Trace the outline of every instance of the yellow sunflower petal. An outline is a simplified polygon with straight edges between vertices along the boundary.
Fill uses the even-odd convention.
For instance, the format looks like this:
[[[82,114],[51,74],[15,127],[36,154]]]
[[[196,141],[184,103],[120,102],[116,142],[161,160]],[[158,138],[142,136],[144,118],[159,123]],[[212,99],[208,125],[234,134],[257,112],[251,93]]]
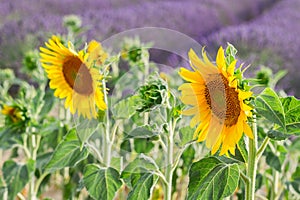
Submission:
[[[212,155],[214,155],[219,149],[221,145],[222,141],[222,135],[219,135],[219,139],[218,137],[217,141],[215,145],[213,145],[211,152]]]
[[[205,84],[203,83],[205,83],[201,75],[197,72],[192,72],[184,68],[180,68],[179,75],[184,79],[187,81],[189,81],[193,83]]]
[[[216,63],[219,69],[222,70],[226,71],[226,65],[224,51],[222,47],[223,46],[221,46],[218,51],[216,59]]]
[[[227,69],[227,72],[229,76],[233,76],[234,75],[235,65],[236,67],[237,60],[235,60],[231,62]]]
[[[253,139],[253,134],[251,129],[249,125],[248,125],[245,121],[243,126],[244,128],[244,133],[251,139]]]
[[[249,91],[245,91],[239,90],[239,99],[244,100],[252,96],[253,92]]]

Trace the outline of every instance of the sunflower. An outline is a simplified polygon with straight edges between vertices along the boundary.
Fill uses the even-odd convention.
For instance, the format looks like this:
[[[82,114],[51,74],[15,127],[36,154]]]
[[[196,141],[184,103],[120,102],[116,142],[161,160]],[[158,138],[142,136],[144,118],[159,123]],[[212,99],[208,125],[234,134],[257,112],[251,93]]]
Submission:
[[[20,121],[21,119],[22,121],[22,113],[19,108],[13,106],[3,105],[3,107],[1,111],[2,114],[6,116],[15,123]]]
[[[251,129],[247,123],[248,117],[251,117],[252,111],[251,113],[252,108],[243,101],[252,96],[252,92],[243,90],[239,88],[238,80],[235,76],[234,71],[237,60],[233,60],[227,67],[225,59],[224,51],[221,46],[218,51],[215,65],[209,60],[203,48],[202,52],[203,60],[200,59],[193,50],[189,51],[190,64],[194,71],[190,71],[184,68],[181,68],[179,73],[182,78],[189,82],[182,84],[179,88],[182,94],[181,100],[184,104],[193,106],[191,108],[182,111],[182,115],[189,115],[193,116],[190,123],[191,128],[197,126],[193,137],[198,138],[198,142],[206,141],[206,146],[211,149],[211,153],[214,154],[221,148],[220,155],[224,154],[228,155],[228,151],[234,155],[236,146],[244,133],[250,138],[254,138]]]
[[[102,78],[97,69],[93,67],[95,63],[101,61],[102,64],[106,55],[102,49],[100,44],[95,41],[90,42],[86,52],[83,50],[77,52],[73,49],[73,45],[70,41],[68,44],[68,48],[63,45],[57,36],[53,36],[45,45],[48,48],[40,47],[40,53],[41,59],[40,59],[42,66],[45,70],[50,81],[50,88],[55,90],[54,95],[61,99],[65,99],[65,109],[69,108],[72,115],[76,112],[84,117],[91,118],[96,118],[97,114],[96,107],[101,110],[106,110],[106,105],[103,99],[103,94],[101,88],[101,78]],[[92,58],[97,60],[92,62]]]

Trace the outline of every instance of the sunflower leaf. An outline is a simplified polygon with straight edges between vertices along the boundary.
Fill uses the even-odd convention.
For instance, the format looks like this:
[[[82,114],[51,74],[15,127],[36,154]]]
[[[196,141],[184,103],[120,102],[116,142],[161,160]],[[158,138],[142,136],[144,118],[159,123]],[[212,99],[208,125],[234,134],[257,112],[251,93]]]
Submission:
[[[143,174],[151,173],[156,171],[158,170],[158,166],[157,165],[153,159],[143,154],[140,155],[134,160],[128,164],[122,172],[121,176],[125,183],[131,188],[132,188],[135,186],[136,182],[142,175]]]
[[[94,119],[88,120],[89,119],[85,119],[81,121],[80,121],[78,126],[76,128],[77,135],[80,142],[81,148],[82,149],[84,145],[88,140],[97,130],[99,123],[98,121]]]
[[[240,174],[240,171],[237,163],[225,163],[215,157],[208,157],[201,160],[192,164],[189,174],[190,182],[189,182],[187,199],[190,200],[221,199],[230,195],[235,191],[238,186]]]
[[[300,100],[299,100],[294,97],[286,97],[284,98],[280,98],[281,101],[284,109],[285,115],[286,124],[285,125],[285,129],[288,134],[300,134]],[[280,131],[282,131],[283,128],[281,127]]]
[[[127,138],[151,138],[158,135],[159,134],[151,130],[151,127],[148,125],[143,125],[145,126],[141,126],[134,129],[127,135]]]
[[[270,121],[276,124],[277,124],[285,129],[285,120],[284,109],[280,100],[275,91],[274,92],[271,88],[267,88],[256,98],[255,103],[257,112],[264,117]]]
[[[279,157],[274,154],[274,153],[270,151],[266,153],[266,160],[267,164],[279,172],[281,172],[281,167],[284,160],[284,159],[283,155],[279,156]]]
[[[129,97],[120,101],[113,106],[112,111],[113,115],[115,119],[127,119],[129,118],[136,113],[136,96],[132,96],[130,97]]]
[[[46,170],[50,172],[52,172],[56,170],[59,170],[65,167],[74,167],[81,161],[88,157],[88,152],[86,148],[84,146],[81,151],[81,146],[79,141],[77,137],[75,129],[72,129],[65,137],[62,142],[58,145],[53,154],[53,155],[50,160],[46,166]]]
[[[300,159],[298,162],[298,165],[296,169],[292,175],[290,183],[297,193],[300,194],[300,164],[299,166]]]
[[[110,168],[101,168],[94,164],[90,164],[85,167],[85,169],[83,175],[83,182],[89,193],[91,197],[97,200],[99,199],[104,200],[110,200],[114,199],[114,197],[118,189],[122,186],[122,181],[121,183],[119,172],[113,168],[109,167]]]
[[[26,163],[28,164],[21,165],[17,163],[12,160],[9,160],[4,163],[2,171],[3,171],[3,176],[7,186],[8,195],[8,199],[10,200],[14,200],[16,196],[25,186],[29,181],[31,176],[33,176],[35,162],[31,159]]]
[[[132,190],[130,191],[128,195],[127,200],[145,199],[149,199],[151,196],[153,189],[154,186],[158,180],[158,176],[155,175],[151,173],[144,173],[139,179]]]

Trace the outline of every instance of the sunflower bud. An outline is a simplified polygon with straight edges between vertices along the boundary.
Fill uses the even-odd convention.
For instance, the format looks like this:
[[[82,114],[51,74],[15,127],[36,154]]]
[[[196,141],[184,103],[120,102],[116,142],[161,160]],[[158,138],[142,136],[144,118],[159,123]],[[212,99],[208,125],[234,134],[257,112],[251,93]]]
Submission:
[[[269,86],[271,75],[272,77],[272,70],[268,68],[264,67],[262,68],[261,69],[261,70],[256,73],[256,79],[258,79],[258,83],[265,86]]]
[[[10,81],[15,79],[15,75],[13,71],[14,70],[8,69],[2,69],[0,72],[0,79],[2,83],[4,80]]]
[[[35,70],[36,68],[37,70],[38,64],[37,66],[38,60],[39,59],[38,52],[36,51],[30,51],[26,52],[22,62],[24,67],[25,67],[25,70],[30,72]]]
[[[135,65],[142,66],[143,64],[143,59],[149,59],[149,53],[147,49],[151,46],[148,44],[142,44],[138,38],[134,38],[136,39],[125,39],[122,49],[121,53],[121,57],[131,65]]]
[[[167,97],[167,86],[164,80],[161,79],[157,77],[155,77],[157,79],[153,79],[154,77],[151,77],[149,81],[144,85],[139,88],[138,92],[137,109],[136,109],[138,112],[149,111],[153,109],[157,106],[163,104],[164,104],[165,100]]]
[[[64,17],[63,20],[63,25],[69,29],[74,31],[75,32],[81,27],[82,23],[81,19],[79,19],[81,18],[75,15],[68,15]]]
[[[1,111],[2,114],[5,115],[8,123],[16,123],[22,121],[24,121],[25,120],[24,113],[18,106],[13,106],[3,105],[3,107]]]

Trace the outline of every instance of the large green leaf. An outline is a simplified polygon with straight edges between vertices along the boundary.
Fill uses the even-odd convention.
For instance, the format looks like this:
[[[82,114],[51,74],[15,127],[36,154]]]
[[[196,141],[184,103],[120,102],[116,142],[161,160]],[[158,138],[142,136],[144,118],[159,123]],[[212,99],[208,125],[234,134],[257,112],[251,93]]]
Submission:
[[[157,133],[152,131],[150,126],[148,125],[144,125],[146,126],[141,126],[134,129],[129,133],[127,137],[130,138],[150,138],[155,136],[159,134]]]
[[[134,182],[142,176],[141,174],[151,173],[154,172],[158,170],[158,167],[153,159],[149,157],[142,154],[134,160],[128,164],[122,172],[121,177],[129,187],[133,188],[136,182]]]
[[[20,130],[23,131],[17,127],[19,126],[13,127],[15,126],[7,126],[5,127],[1,127],[0,130],[0,149],[5,149],[3,150],[9,149],[15,144],[19,143],[20,145],[22,142],[22,140]]]
[[[134,150],[138,153],[148,153],[152,150],[155,145],[154,144],[150,139],[146,138],[135,138],[134,141]]]
[[[136,96],[133,96],[129,97],[120,101],[113,106],[112,111],[114,118],[119,119],[127,119],[131,117],[132,115],[136,113]]]
[[[158,180],[158,176],[155,175],[151,173],[145,173],[140,177],[133,188],[128,195],[127,200],[146,200],[150,198],[153,190],[154,185],[155,185]]]
[[[94,164],[90,164],[85,167],[83,180],[84,184],[88,191],[91,197],[92,197],[97,200],[110,200],[114,199],[114,197],[118,189],[121,187],[122,183],[118,171],[112,168],[101,168]]]
[[[285,121],[284,110],[281,102],[275,91],[269,88],[266,88],[256,99],[255,101],[256,109],[259,114],[263,116],[270,121],[277,124],[282,127],[285,127]]]
[[[292,186],[295,190],[296,192],[300,194],[300,168],[299,163],[298,161],[298,165],[295,172],[292,174],[292,181],[290,182]]]
[[[76,127],[77,133],[77,135],[79,139],[81,146],[82,149],[84,145],[89,138],[97,131],[99,123],[97,120],[93,119],[90,120],[86,119],[78,122],[78,126]]]
[[[283,155],[277,156],[271,151],[267,151],[269,152],[266,152],[266,161],[269,166],[273,168],[279,172],[281,172],[281,167],[283,163],[284,159],[284,156]]]
[[[179,131],[180,141],[178,142],[180,146],[183,146],[191,142],[192,140],[193,142],[194,130],[189,126],[185,126],[187,127],[183,127],[179,129]]]
[[[73,128],[65,137],[61,143],[59,144],[55,150],[51,159],[46,166],[46,170],[50,172],[61,169],[65,167],[73,167],[77,165],[77,164],[88,156],[88,152],[86,148],[84,146],[81,151],[81,148],[80,143],[77,137],[76,132]]]
[[[280,99],[282,103],[284,109],[286,121],[286,127],[285,129],[288,134],[300,134],[300,100],[299,100],[294,97],[285,97],[287,98],[282,98]]]
[[[276,140],[282,140],[288,137],[292,134],[300,134],[300,100],[296,99],[295,97],[291,97],[279,98],[275,92],[272,89],[268,88],[262,92],[262,94],[257,97],[255,101],[256,107],[257,112],[264,117],[275,124],[272,131],[271,129],[268,133],[268,136]]]
[[[23,165],[21,165],[17,163],[12,160],[9,160],[4,163],[2,171],[3,171],[3,173],[4,179],[6,183],[8,191],[8,199],[10,200],[14,200],[16,196],[25,186],[33,175],[35,162],[32,160],[28,160],[27,164]]]
[[[215,157],[209,157],[201,160],[193,164],[192,164],[189,175],[190,179],[188,189],[188,195],[187,200],[202,200],[221,199],[230,195],[235,191],[238,185],[240,173],[239,168],[237,163],[227,163],[223,162]]]

